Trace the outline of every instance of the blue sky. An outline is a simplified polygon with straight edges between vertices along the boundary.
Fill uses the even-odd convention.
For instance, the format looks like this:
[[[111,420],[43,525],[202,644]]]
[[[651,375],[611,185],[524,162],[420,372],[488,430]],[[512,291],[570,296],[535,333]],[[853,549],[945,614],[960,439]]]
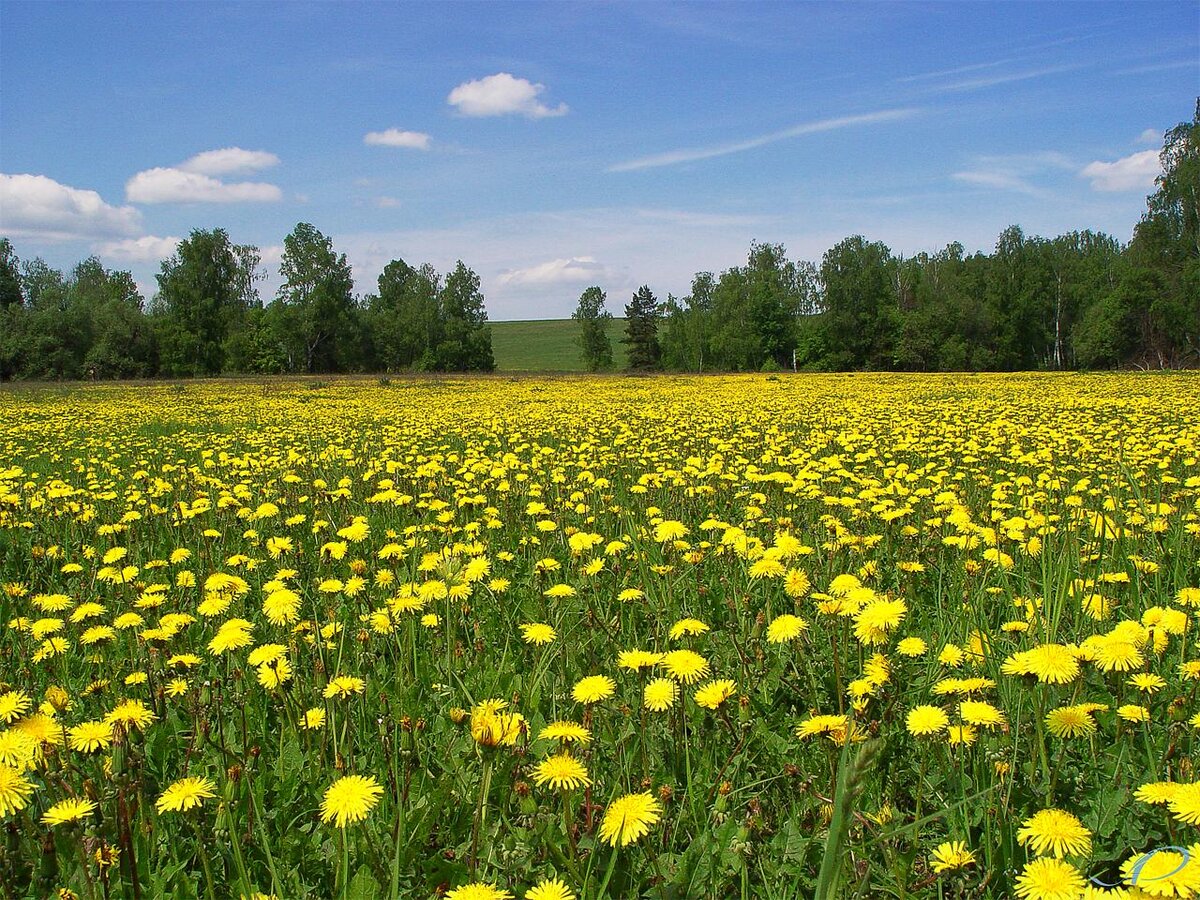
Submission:
[[[259,245],[270,275],[261,292],[273,297],[282,239],[298,221],[311,221],[347,253],[363,294],[393,257],[447,269],[460,257],[480,274],[492,319],[568,316],[584,286],[600,283],[617,313],[642,282],[661,296],[686,294],[692,273],[739,265],[753,240],[785,243],[792,258],[814,259],[842,237],[859,232],[906,254],[960,240],[970,251],[989,248],[1009,223],[1045,236],[1088,227],[1128,240],[1153,183],[1162,131],[1191,116],[1200,88],[1200,5],[1193,3],[712,4],[622,3],[256,4],[23,3],[0,2],[0,227],[24,259],[38,255],[63,268],[94,252],[110,267],[130,269],[150,299],[161,258],[193,228],[225,227],[235,241]]]

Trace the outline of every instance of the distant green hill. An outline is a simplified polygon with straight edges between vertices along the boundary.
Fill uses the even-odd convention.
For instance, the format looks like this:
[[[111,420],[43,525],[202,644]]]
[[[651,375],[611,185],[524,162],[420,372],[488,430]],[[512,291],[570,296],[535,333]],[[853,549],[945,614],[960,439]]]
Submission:
[[[580,349],[575,342],[580,330],[579,324],[569,319],[543,320],[491,322],[493,352],[498,371],[547,371],[580,372],[585,371]],[[624,369],[627,363],[626,346],[619,341],[623,337],[625,321],[621,318],[612,320],[609,329],[609,336],[613,346],[615,369]]]

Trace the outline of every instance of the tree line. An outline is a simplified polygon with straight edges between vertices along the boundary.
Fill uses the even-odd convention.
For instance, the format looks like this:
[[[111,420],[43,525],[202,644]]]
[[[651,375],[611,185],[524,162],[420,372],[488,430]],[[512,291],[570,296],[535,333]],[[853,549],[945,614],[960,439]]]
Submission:
[[[837,370],[1024,370],[1134,366],[1158,368],[1200,364],[1200,100],[1194,118],[1166,133],[1161,158],[1163,172],[1128,245],[1100,232],[1080,231],[1049,238],[1026,235],[1018,225],[1003,230],[992,252],[968,254],[957,241],[936,252],[901,258],[884,245],[857,235],[846,238],[825,253],[820,263],[788,261],[782,244],[754,243],[744,266],[695,275],[688,296],[661,301],[644,285],[625,307],[625,336],[631,368],[684,371]],[[585,291],[573,317],[582,325],[578,340],[586,366],[594,372],[612,365],[604,292],[594,286]]]
[[[695,275],[687,296],[659,301],[648,286],[640,287],[623,310],[630,369],[683,371],[842,370],[1006,370],[1191,366],[1200,363],[1200,99],[1194,117],[1165,134],[1161,175],[1128,245],[1100,232],[1080,231],[1044,239],[1009,226],[990,253],[968,253],[957,241],[934,253],[898,256],[883,244],[855,235],[838,242],[818,263],[788,260],[782,244],[753,243],[745,265]],[[315,226],[301,222],[285,239],[280,268],[281,286],[270,304],[260,299],[261,255],[255,246],[234,244],[223,229],[193,231],[161,265],[155,295],[147,305],[129,272],[108,270],[93,256],[65,275],[39,259],[20,262],[9,240],[0,237],[0,380],[215,375],[229,373],[296,373],[494,370],[491,333],[478,276],[461,261],[448,273],[394,259],[384,268],[374,293],[356,297],[349,262]],[[580,326],[578,341],[588,369],[599,372],[614,365],[605,295],[596,285],[584,291],[573,317]]]
[[[427,263],[415,268],[400,260],[390,261],[379,278],[376,292],[359,299],[354,293],[351,269],[344,254],[337,254],[330,239],[309,223],[301,223],[285,238],[280,267],[281,285],[272,303],[263,304],[257,285],[264,279],[258,247],[233,243],[224,229],[194,230],[161,265],[156,293],[148,306],[129,272],[107,270],[95,256],[84,260],[66,275],[38,259],[21,262],[8,238],[0,238],[0,379],[140,378],[158,376],[208,376],[239,373],[322,373],[364,371],[491,371],[495,367],[486,310],[478,276],[461,261],[444,276]]]

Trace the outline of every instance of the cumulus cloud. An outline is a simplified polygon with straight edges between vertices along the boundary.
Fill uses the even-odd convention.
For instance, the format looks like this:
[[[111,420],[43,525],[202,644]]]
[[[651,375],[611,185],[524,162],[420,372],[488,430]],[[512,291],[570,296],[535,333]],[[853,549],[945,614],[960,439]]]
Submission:
[[[432,137],[426,133],[389,128],[383,131],[369,132],[363,137],[364,144],[371,146],[381,146],[422,150],[429,150]]]
[[[1103,192],[1114,192],[1151,189],[1161,169],[1158,150],[1144,150],[1111,162],[1093,161],[1081,170],[1080,175],[1089,179],[1093,190]]]
[[[1155,145],[1161,144],[1163,137],[1163,132],[1153,128],[1148,128],[1142,132],[1138,139],[1139,143]]]
[[[114,241],[102,242],[95,245],[92,250],[102,257],[133,262],[152,263],[160,261],[172,255],[175,251],[181,239],[175,236],[161,237],[149,235],[143,237]]]
[[[215,203],[260,202],[276,202],[282,198],[282,193],[276,185],[260,182],[239,182],[227,183],[210,176],[177,168],[157,167],[137,173],[126,183],[126,199],[131,202],[151,204],[160,203],[208,202]]]
[[[568,111],[567,105],[562,103],[552,108],[541,102],[538,97],[546,90],[545,86],[502,72],[481,79],[469,81],[455,87],[446,100],[463,115],[473,117],[485,117],[515,114],[534,119],[565,115]]]
[[[236,147],[201,152],[175,167],[181,170],[211,176],[248,173],[275,166],[280,162],[279,157],[272,153],[264,151],[251,151]]]
[[[525,268],[504,271],[496,277],[501,284],[516,285],[548,285],[574,283],[593,281],[606,275],[606,269],[590,256],[575,257],[554,259]]]
[[[128,206],[115,207],[105,202],[97,192],[68,186],[42,175],[18,174],[14,175],[0,174],[0,227],[12,237],[34,237],[51,240],[100,239],[134,236],[141,231],[140,211]]]

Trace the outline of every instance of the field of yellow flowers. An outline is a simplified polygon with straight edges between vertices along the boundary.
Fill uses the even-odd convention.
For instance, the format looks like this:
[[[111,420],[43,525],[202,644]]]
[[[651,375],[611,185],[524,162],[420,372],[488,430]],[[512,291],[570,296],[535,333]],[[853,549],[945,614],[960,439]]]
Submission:
[[[596,898],[1021,897],[1200,897],[1200,642],[1200,380],[1186,375],[844,376],[198,383],[15,389],[0,394],[0,893],[12,898]]]

